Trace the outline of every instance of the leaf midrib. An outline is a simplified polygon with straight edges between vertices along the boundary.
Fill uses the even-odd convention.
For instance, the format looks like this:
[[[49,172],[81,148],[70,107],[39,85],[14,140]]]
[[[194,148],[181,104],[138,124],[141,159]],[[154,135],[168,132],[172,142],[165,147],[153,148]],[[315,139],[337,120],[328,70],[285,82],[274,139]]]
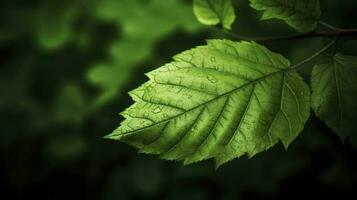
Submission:
[[[200,107],[208,104],[220,98],[222,98],[230,95],[235,92],[240,90],[250,85],[255,84],[268,78],[281,73],[284,74],[289,71],[294,70],[294,68],[290,67],[289,67],[273,72],[257,79],[246,83],[242,85],[239,87],[217,96],[203,103],[193,107],[187,110],[186,111],[158,122],[154,124],[131,131],[125,132],[126,133],[115,134],[116,131],[115,131],[107,137],[111,137],[116,136],[119,137],[115,139],[119,139],[126,136],[137,133],[138,132],[166,122],[178,117],[179,117]]]
[[[338,68],[337,70],[337,63],[334,58],[333,63],[333,70],[334,78],[336,89],[337,96],[338,100],[339,114],[340,126],[342,133],[344,128],[343,121],[342,108],[341,99],[340,82],[339,83],[337,72]]]

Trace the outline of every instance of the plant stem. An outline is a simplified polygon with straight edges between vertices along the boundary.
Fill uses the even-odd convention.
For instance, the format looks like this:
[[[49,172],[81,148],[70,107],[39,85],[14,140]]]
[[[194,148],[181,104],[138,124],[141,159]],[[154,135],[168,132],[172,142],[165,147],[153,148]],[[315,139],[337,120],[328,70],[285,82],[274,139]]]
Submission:
[[[240,40],[247,40],[259,42],[263,42],[280,41],[285,40],[300,39],[316,37],[322,37],[335,38],[347,36],[357,36],[357,29],[335,29],[331,31],[327,31],[311,32],[298,34],[287,36],[268,37],[258,38],[252,38],[244,36],[239,35],[226,30],[222,32],[233,38]]]
[[[316,52],[312,55],[298,63],[293,65],[292,67],[291,65],[291,69],[296,69],[300,67],[304,64],[308,62],[318,56],[322,53],[328,49],[333,45],[334,45],[337,39],[336,36],[334,39],[318,51]]]
[[[318,23],[327,28],[335,31],[338,30],[342,30],[329,24],[325,22],[321,21],[318,22]]]

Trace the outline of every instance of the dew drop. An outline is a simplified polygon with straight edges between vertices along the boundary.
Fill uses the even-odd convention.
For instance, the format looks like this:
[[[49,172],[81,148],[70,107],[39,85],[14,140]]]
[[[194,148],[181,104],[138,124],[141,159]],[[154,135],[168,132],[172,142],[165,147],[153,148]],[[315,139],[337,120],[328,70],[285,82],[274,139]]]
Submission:
[[[211,62],[215,62],[216,60],[216,58],[212,56],[210,59]]]
[[[151,111],[155,114],[156,114],[160,113],[162,110],[162,108],[158,107],[157,107]]]
[[[212,83],[217,83],[217,79],[214,77],[210,75],[205,76],[207,77],[208,81],[210,81]]]

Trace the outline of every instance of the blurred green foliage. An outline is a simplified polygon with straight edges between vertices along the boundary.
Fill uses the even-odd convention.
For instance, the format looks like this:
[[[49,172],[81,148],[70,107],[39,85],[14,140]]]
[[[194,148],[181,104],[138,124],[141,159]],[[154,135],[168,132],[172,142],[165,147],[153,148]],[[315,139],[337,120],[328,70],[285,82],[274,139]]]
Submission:
[[[191,0],[97,0],[6,0],[0,2],[0,170],[0,193],[2,199],[258,199],[295,199],[310,197],[343,197],[353,194],[357,183],[356,169],[357,165],[357,151],[349,142],[343,144],[325,125],[314,117],[309,121],[306,129],[290,147],[289,151],[284,151],[282,146],[278,146],[249,160],[245,158],[238,159],[216,171],[210,162],[184,167],[178,163],[161,161],[154,157],[136,154],[133,149],[117,142],[101,139],[116,127],[120,119],[117,113],[130,105],[131,101],[126,93],[147,80],[143,74],[169,61],[172,56],[182,51],[204,43],[204,39],[224,37],[217,31],[199,24],[193,16]],[[247,0],[234,1],[238,20],[232,26],[233,31],[250,36],[265,36],[293,34],[293,30],[278,21],[260,22],[258,13],[249,8]],[[323,0],[321,4],[324,20],[343,28],[357,27],[356,18],[357,2],[348,0]],[[297,62],[321,47],[323,38],[265,44],[272,50],[279,52]],[[346,54],[356,55],[356,38],[339,40],[338,49]],[[308,81],[311,67],[307,64],[301,72]]]
[[[101,63],[95,65],[90,69],[88,74],[89,80],[100,87],[102,91],[96,103],[100,105],[112,99],[127,80],[131,76],[134,66],[144,60],[152,56],[152,47],[158,39],[163,37],[178,29],[185,32],[194,32],[198,30],[199,25],[195,20],[192,13],[190,5],[185,4],[177,0],[171,0],[164,3],[159,0],[146,1],[136,0],[123,0],[119,1],[113,0],[103,0],[97,6],[95,12],[97,17],[101,20],[111,22],[121,28],[121,37],[113,42],[109,48],[110,59]]]

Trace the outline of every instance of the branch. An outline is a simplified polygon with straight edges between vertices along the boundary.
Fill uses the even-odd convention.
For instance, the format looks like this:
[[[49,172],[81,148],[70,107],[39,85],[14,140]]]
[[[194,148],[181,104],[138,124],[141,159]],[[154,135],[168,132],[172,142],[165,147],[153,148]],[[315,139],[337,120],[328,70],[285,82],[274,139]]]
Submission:
[[[258,38],[253,38],[239,35],[229,31],[223,29],[223,33],[233,38],[240,40],[247,40],[259,42],[264,42],[279,41],[296,39],[300,39],[316,37],[320,37],[337,38],[347,36],[357,36],[357,29],[336,29],[329,31],[325,31],[313,32],[303,33],[287,36],[268,37]]]

